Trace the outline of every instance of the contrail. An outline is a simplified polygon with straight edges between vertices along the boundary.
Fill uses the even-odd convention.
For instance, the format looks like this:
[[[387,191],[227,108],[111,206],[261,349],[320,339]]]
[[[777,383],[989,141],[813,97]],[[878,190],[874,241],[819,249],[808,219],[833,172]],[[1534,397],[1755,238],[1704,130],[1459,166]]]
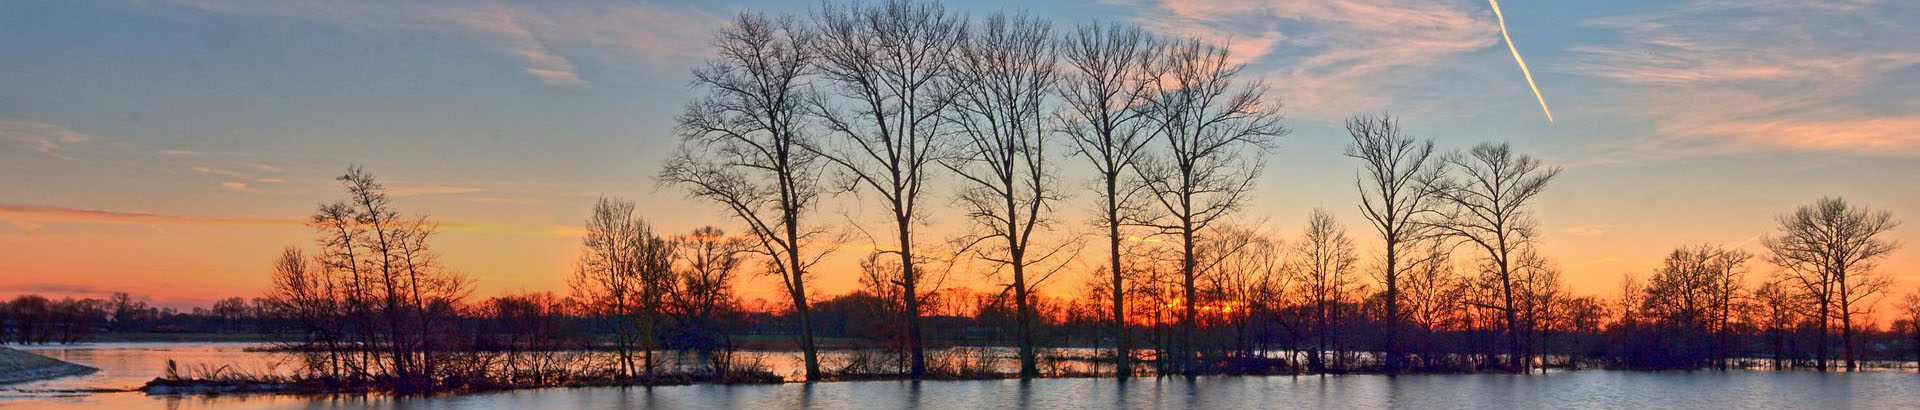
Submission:
[[[1524,60],[1518,52],[1508,33],[1503,16],[1498,5],[1497,0],[1488,0],[1497,17],[1502,35],[1510,51],[1514,57],[1534,94],[1539,102],[1549,122],[1553,122],[1553,116],[1545,101],[1543,96],[1536,85]]]

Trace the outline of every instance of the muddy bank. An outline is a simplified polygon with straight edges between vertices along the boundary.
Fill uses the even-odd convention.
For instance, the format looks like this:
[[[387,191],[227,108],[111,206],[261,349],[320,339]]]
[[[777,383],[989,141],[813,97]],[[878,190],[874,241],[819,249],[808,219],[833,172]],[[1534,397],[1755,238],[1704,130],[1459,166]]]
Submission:
[[[18,383],[51,378],[89,374],[98,370],[94,368],[75,364],[5,347],[0,347],[0,385]]]

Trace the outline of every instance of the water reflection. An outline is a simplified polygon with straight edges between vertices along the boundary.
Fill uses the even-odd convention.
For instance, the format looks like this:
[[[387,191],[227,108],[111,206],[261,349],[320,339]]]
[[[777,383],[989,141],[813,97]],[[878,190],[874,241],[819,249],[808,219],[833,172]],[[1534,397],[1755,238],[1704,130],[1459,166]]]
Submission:
[[[151,397],[137,392],[56,396],[32,393],[15,386],[0,388],[0,409],[138,409],[143,408],[240,410],[323,409],[464,410],[543,408],[592,409],[776,409],[935,410],[992,408],[1040,409],[1329,408],[1469,409],[1474,408],[1648,408],[1699,409],[1736,408],[1910,408],[1920,401],[1919,377],[1909,373],[1824,374],[1805,372],[1730,371],[1656,372],[1580,371],[1525,375],[1407,375],[1391,377],[1373,375],[1175,378],[1007,380],[910,382],[890,381],[734,386],[708,385],[648,387],[565,388],[407,398],[356,395],[302,396]],[[171,357],[210,360],[244,351],[230,347],[137,346],[86,352],[63,352],[65,358],[96,366],[116,366],[89,380],[106,383],[149,378],[152,373],[138,374]],[[77,378],[37,385],[85,385]]]

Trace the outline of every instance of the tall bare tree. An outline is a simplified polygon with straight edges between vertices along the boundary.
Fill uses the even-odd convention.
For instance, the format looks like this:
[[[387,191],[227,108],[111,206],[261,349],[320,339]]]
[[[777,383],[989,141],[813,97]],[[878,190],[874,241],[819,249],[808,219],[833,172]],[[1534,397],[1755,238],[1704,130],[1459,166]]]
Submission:
[[[1825,372],[1827,366],[1831,321],[1837,317],[1840,322],[1846,371],[1856,370],[1852,318],[1867,307],[1856,305],[1890,286],[1889,278],[1875,274],[1874,270],[1885,257],[1901,246],[1899,242],[1882,237],[1900,224],[1888,211],[1876,211],[1852,204],[1841,198],[1823,197],[1813,204],[1802,206],[1791,213],[1778,217],[1778,232],[1763,239],[1770,252],[1769,261],[1784,269],[1784,273],[1812,297],[1817,312],[1815,317],[1820,338],[1816,348],[1817,368]]]
[[[1190,374],[1199,369],[1193,364],[1197,273],[1195,246],[1200,235],[1217,222],[1244,205],[1264,164],[1264,155],[1272,140],[1288,132],[1280,123],[1279,104],[1266,98],[1267,87],[1262,82],[1238,83],[1241,66],[1229,62],[1227,49],[1188,40],[1173,44],[1154,62],[1143,117],[1165,145],[1160,149],[1135,158],[1134,170],[1162,214],[1139,222],[1179,239],[1181,250],[1180,274],[1184,301],[1179,342],[1172,352],[1178,359],[1179,371]]]
[[[1050,254],[1032,253],[1035,233],[1047,227],[1051,202],[1056,199],[1043,110],[1056,82],[1054,43],[1049,22],[1027,16],[996,13],[983,20],[958,48],[952,71],[955,90],[953,107],[948,112],[960,141],[950,160],[942,163],[970,184],[959,194],[960,205],[983,233],[980,238],[989,246],[975,253],[1011,273],[1017,325],[1021,377],[1039,376],[1033,334],[1034,311],[1030,304],[1035,278],[1029,267]]]
[[[1522,329],[1515,301],[1515,253],[1534,237],[1537,223],[1530,215],[1531,203],[1560,171],[1559,167],[1543,168],[1541,161],[1530,156],[1514,153],[1508,144],[1483,143],[1466,152],[1444,156],[1440,162],[1449,175],[1436,179],[1427,187],[1442,206],[1422,213],[1435,216],[1422,221],[1438,234],[1463,241],[1482,251],[1500,291],[1501,304],[1498,308],[1505,319],[1509,365],[1512,369],[1523,372],[1528,370],[1522,359]]]
[[[655,235],[650,225],[634,214],[634,202],[601,197],[596,203],[585,225],[585,234],[582,238],[584,252],[569,283],[574,295],[597,315],[610,319],[613,324],[616,372],[622,378],[634,377],[650,366],[636,362],[635,351],[648,342],[643,340],[642,330],[651,327],[642,322],[652,319],[643,312],[652,309],[646,301],[659,291],[659,283],[650,282],[651,276],[645,269],[655,268],[659,261],[652,259],[665,251],[655,248],[664,245]],[[642,355],[650,362],[651,348]]]
[[[1143,185],[1129,182],[1127,171],[1153,138],[1149,123],[1141,118],[1153,78],[1148,75],[1160,49],[1151,36],[1137,26],[1091,24],[1081,26],[1061,40],[1059,53],[1066,63],[1058,90],[1067,107],[1060,115],[1063,131],[1074,145],[1073,154],[1085,158],[1094,167],[1102,194],[1099,199],[1102,213],[1099,225],[1107,231],[1109,257],[1107,270],[1112,276],[1112,335],[1115,339],[1117,377],[1124,379],[1132,375],[1132,352],[1126,330],[1126,313],[1122,258],[1122,221],[1130,213],[1138,213],[1134,199]]]
[[[807,380],[821,379],[807,292],[810,268],[826,253],[809,254],[808,244],[822,232],[802,223],[819,199],[820,156],[805,147],[810,145],[804,104],[812,98],[807,83],[816,55],[812,34],[793,19],[742,13],[713,40],[719,54],[694,72],[694,83],[708,93],[703,99],[689,105],[679,119],[679,131],[683,138],[681,151],[667,162],[659,177],[662,182],[684,186],[692,196],[717,202],[745,226],[757,253],[765,257],[769,273],[779,276],[794,311]]]
[[[1352,140],[1344,155],[1363,161],[1361,173],[1354,182],[1362,197],[1360,209],[1383,241],[1383,262],[1380,278],[1385,287],[1385,324],[1386,369],[1391,374],[1403,367],[1399,331],[1402,326],[1400,283],[1404,272],[1415,268],[1414,264],[1402,262],[1402,256],[1411,253],[1425,234],[1427,226],[1418,222],[1414,216],[1434,206],[1434,197],[1428,187],[1431,180],[1439,175],[1430,161],[1435,148],[1432,141],[1422,141],[1402,133],[1398,120],[1389,115],[1357,116],[1348,120],[1346,126]]]
[[[917,287],[921,273],[916,269],[912,229],[924,211],[919,202],[936,163],[946,151],[944,117],[954,99],[953,61],[966,33],[965,19],[934,2],[895,0],[876,5],[826,6],[817,16],[820,35],[812,48],[820,54],[819,71],[835,91],[832,98],[815,98],[810,106],[832,138],[810,146],[819,155],[845,172],[842,188],[855,192],[870,191],[878,196],[893,221],[905,285],[906,321],[912,377],[924,377],[926,367],[918,313]]]

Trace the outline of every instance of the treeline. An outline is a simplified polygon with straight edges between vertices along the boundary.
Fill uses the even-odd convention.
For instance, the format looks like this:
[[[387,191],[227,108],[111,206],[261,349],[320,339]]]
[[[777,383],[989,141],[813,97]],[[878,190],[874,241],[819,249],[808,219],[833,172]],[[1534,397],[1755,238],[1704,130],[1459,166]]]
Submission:
[[[1037,308],[1038,288],[1081,256],[1064,221],[1093,219],[1106,258],[1094,274],[1110,303],[1080,315],[1104,321],[1116,374],[1199,374],[1234,371],[1466,370],[1495,369],[1522,372],[1544,365],[1582,363],[1650,367],[1721,365],[1737,353],[1733,328],[1759,291],[1742,289],[1745,260],[1711,246],[1686,250],[1615,304],[1573,294],[1560,282],[1560,269],[1539,249],[1535,202],[1562,170],[1501,143],[1483,143],[1449,153],[1407,133],[1391,115],[1358,115],[1346,123],[1351,142],[1343,154],[1358,162],[1358,207],[1380,253],[1363,257],[1341,223],[1317,211],[1296,240],[1232,225],[1251,197],[1275,139],[1287,135],[1278,100],[1258,78],[1245,76],[1227,49],[1197,39],[1160,37],[1133,26],[1095,22],[1057,30],[1053,22],[1003,11],[979,18],[949,11],[937,2],[899,0],[873,4],[827,5],[805,16],[742,13],[713,38],[718,54],[693,70],[696,87],[705,93],[677,119],[682,143],[657,178],[724,209],[745,232],[746,247],[783,283],[809,380],[821,379],[807,282],[816,262],[854,231],[882,250],[863,263],[870,294],[887,303],[908,378],[926,376],[926,307],[953,266],[995,287],[1011,304],[1009,344],[1015,347],[1020,377],[1036,376],[1047,319]],[[1800,346],[1816,368],[1826,369],[1834,332],[1848,366],[1855,367],[1857,322],[1887,282],[1872,280],[1875,264],[1898,246],[1881,236],[1895,225],[1889,216],[1831,198],[1782,217],[1766,262],[1784,272],[1767,295],[1794,302],[1782,320],[1815,333]],[[828,196],[882,210],[880,229],[831,229],[817,210]],[[922,232],[942,195],[966,218],[966,235],[928,239]],[[1069,196],[1092,196],[1092,215],[1067,215]],[[1089,173],[1088,181],[1060,181],[1060,175]]]
[[[1677,368],[1745,366],[1755,356],[1780,366],[1828,368],[1836,346],[1850,369],[1862,358],[1890,358],[1888,334],[1863,321],[1889,284],[1874,268],[1899,245],[1883,237],[1897,224],[1890,215],[1831,198],[1784,215],[1759,257],[1714,245],[1681,247],[1655,272],[1631,281],[1617,301],[1574,294],[1540,246],[1534,204],[1562,170],[1498,142],[1447,151],[1407,133],[1389,114],[1356,116],[1347,123],[1363,236],[1322,210],[1309,215],[1300,233],[1278,233],[1235,223],[1252,197],[1275,139],[1286,135],[1278,100],[1221,48],[1196,39],[1165,38],[1128,25],[1091,23],[1056,32],[1053,23],[1021,14],[962,15],[933,2],[891,1],[876,4],[830,5],[803,17],[743,12],[713,38],[717,54],[692,72],[702,95],[677,118],[681,144],[656,178],[724,211],[737,234],[710,227],[686,233],[659,232],[631,202],[603,198],[592,209],[569,296],[525,295],[468,303],[468,278],[445,269],[430,246],[433,223],[392,210],[378,182],[356,167],[341,178],[350,197],[320,207],[312,219],[317,250],[288,249],[277,264],[268,310],[288,324],[288,349],[304,352],[312,376],[335,383],[413,390],[578,382],[641,383],[765,374],[735,354],[745,342],[780,337],[799,350],[805,379],[1001,374],[991,350],[957,364],[949,346],[976,343],[1008,346],[1012,377],[1041,377],[1043,364],[1080,360],[1114,376],[1379,371],[1528,371],[1545,366]],[[810,288],[823,258],[858,234],[874,246],[858,267],[863,289],[824,301]],[[775,276],[782,292],[777,314],[743,309],[732,287],[744,275]],[[888,356],[858,375],[819,357],[827,344],[883,349]],[[829,222],[819,209],[830,198],[882,210],[879,224]],[[964,214],[965,235],[935,238],[923,233],[935,210]],[[1066,300],[1043,296],[1042,286],[1081,286],[1083,298]],[[1750,289],[1748,271],[1761,263],[1781,273]],[[989,284],[974,295],[947,281]],[[1375,255],[1358,252],[1361,240],[1378,244]],[[1068,197],[1089,197],[1093,207],[1071,206]]]
[[[195,307],[187,311],[152,306],[123,292],[114,293],[107,298],[66,298],[54,299],[34,294],[24,294],[0,303],[0,342],[21,344],[78,343],[90,341],[100,334],[121,333],[246,333],[258,331],[258,312],[248,300],[236,297],[217,301],[209,307]]]

